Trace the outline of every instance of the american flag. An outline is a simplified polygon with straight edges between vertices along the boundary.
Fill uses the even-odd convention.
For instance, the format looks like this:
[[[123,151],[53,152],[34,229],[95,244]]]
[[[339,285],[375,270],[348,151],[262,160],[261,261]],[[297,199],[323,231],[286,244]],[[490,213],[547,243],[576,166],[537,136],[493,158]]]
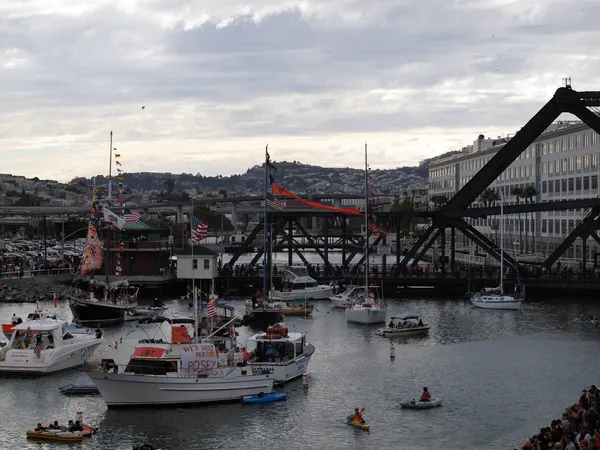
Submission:
[[[285,211],[285,206],[283,202],[282,202],[271,194],[267,192],[266,201],[267,203],[267,207],[273,209],[281,211]]]
[[[41,357],[41,348],[38,344],[34,349],[34,352],[37,358],[40,359]]]
[[[208,232],[208,224],[201,221],[195,216],[191,216],[191,233],[192,243],[198,243],[207,236]]]
[[[138,222],[142,216],[139,212],[131,210],[128,208],[124,208],[124,217],[126,222]]]
[[[218,317],[218,314],[215,302],[215,300],[209,300],[207,309],[208,317]]]

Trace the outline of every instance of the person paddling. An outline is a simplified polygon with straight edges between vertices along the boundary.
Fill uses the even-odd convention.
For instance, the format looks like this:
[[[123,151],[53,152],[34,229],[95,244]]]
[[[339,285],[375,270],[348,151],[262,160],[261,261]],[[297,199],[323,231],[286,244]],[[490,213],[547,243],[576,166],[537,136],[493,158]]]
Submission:
[[[428,391],[428,389],[429,388],[425,387],[423,388],[423,392],[419,401],[422,402],[429,402],[431,399],[431,395]]]
[[[365,423],[363,418],[362,415],[363,410],[364,412],[364,408],[361,410],[359,410],[359,408],[355,408],[354,414],[352,415],[351,422],[361,423],[363,424]]]

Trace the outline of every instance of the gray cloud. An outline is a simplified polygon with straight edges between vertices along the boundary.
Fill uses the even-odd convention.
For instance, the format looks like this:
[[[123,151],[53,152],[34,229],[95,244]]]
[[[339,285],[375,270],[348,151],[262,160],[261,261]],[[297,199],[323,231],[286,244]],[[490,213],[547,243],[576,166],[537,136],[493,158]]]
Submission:
[[[97,0],[83,4],[72,0],[41,1],[6,0],[0,6],[0,151],[3,161],[2,171],[62,178],[102,171],[102,154],[109,130],[114,130],[124,154],[130,157],[126,170],[162,170],[226,174],[242,171],[259,160],[264,142],[272,142],[284,158],[329,165],[361,165],[361,145],[368,140],[382,161],[373,161],[374,168],[405,164],[466,144],[479,131],[492,135],[515,132],[549,99],[564,77],[571,75],[576,89],[594,89],[600,62],[592,45],[600,33],[589,18],[600,16],[600,3],[569,0],[471,0],[385,1],[332,0],[327,2],[270,0],[202,2],[189,0],[116,1]],[[75,152],[82,157],[75,162],[68,156]]]

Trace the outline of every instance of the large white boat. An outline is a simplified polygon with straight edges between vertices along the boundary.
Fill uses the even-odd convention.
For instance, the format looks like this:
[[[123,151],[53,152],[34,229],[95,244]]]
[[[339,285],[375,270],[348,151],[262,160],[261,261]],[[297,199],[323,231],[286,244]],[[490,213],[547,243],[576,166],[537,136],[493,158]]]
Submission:
[[[246,396],[272,392],[274,377],[268,370],[256,371],[252,368],[234,364],[233,359],[230,365],[227,357],[220,357],[214,344],[207,341],[194,343],[190,333],[194,324],[181,324],[175,325],[165,321],[161,325],[154,338],[140,340],[135,346],[133,352],[125,350],[125,354],[130,353],[127,363],[122,366],[116,358],[103,358],[101,370],[85,370],[94,382],[108,407],[196,404],[237,401]]]
[[[357,300],[359,296],[364,296],[365,289],[364,286],[356,286],[352,287],[348,287],[345,291],[332,296],[329,298],[335,308],[345,309]]]
[[[247,342],[247,349],[250,353],[250,360],[248,364],[256,374],[266,370],[273,374],[276,383],[280,384],[288,382],[302,376],[306,369],[315,350],[314,345],[307,342],[306,333],[302,332],[288,332],[288,328],[281,324],[277,324],[264,332],[258,333],[249,338]]]
[[[514,310],[520,309],[523,299],[504,294],[503,283],[504,261],[504,206],[503,198],[501,200],[501,210],[500,221],[501,223],[500,238],[501,243],[500,248],[500,281],[497,294],[487,292],[474,294],[470,299],[473,305],[480,308],[489,309]]]
[[[41,314],[41,318],[34,320],[29,320],[15,326],[11,338],[0,350],[0,373],[22,373],[43,375],[79,367],[83,365],[99,345],[103,343],[102,332],[90,332],[72,333],[66,322],[52,318],[46,314]]]
[[[309,276],[307,267],[302,265],[294,265],[281,269],[284,277],[282,290],[275,290],[272,295],[272,299],[277,301],[308,300],[325,300],[330,298],[333,294],[333,288],[329,285],[321,285],[313,278]]]
[[[386,323],[386,318],[387,310],[384,304],[380,303],[374,303],[374,301],[368,298],[363,301],[355,303],[350,306],[346,309],[346,322],[367,325]]]

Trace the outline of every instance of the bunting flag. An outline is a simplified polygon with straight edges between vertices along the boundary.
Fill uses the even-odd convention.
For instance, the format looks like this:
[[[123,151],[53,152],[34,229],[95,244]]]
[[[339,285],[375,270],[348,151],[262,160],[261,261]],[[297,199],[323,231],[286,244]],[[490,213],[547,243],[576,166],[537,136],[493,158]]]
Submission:
[[[115,161],[116,163],[116,165],[121,166],[122,165],[119,161]]]
[[[114,157],[115,155],[115,158],[118,158],[122,155],[115,153]]]
[[[356,208],[340,208],[315,202],[304,200],[294,193],[286,189],[281,187],[271,178],[272,193],[275,194],[293,198],[302,203],[306,205],[314,208],[321,209],[344,214],[348,215],[359,216],[361,212]]]
[[[103,210],[104,217],[104,221],[108,224],[110,224],[118,230],[120,231],[124,229],[125,225],[125,219],[124,219],[105,207]]]

